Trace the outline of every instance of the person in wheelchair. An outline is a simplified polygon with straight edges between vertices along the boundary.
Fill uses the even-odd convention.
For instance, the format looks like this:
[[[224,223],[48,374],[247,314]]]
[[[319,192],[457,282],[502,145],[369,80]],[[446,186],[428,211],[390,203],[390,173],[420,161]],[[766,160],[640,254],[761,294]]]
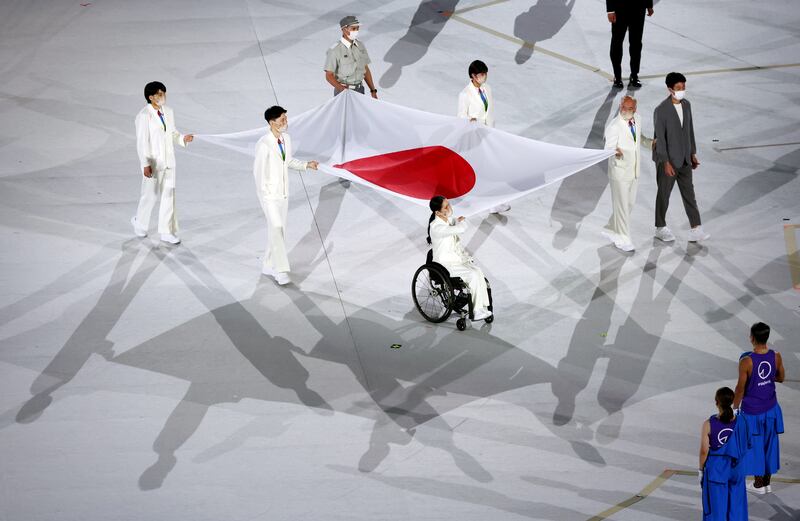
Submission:
[[[473,258],[468,254],[461,244],[459,236],[466,231],[467,223],[464,217],[453,218],[453,208],[444,196],[434,196],[430,201],[429,206],[432,212],[429,220],[427,241],[432,247],[433,261],[440,264],[447,269],[451,277],[461,278],[469,287],[473,308],[473,320],[485,320],[491,317],[490,302],[486,280],[482,271],[474,262]]]

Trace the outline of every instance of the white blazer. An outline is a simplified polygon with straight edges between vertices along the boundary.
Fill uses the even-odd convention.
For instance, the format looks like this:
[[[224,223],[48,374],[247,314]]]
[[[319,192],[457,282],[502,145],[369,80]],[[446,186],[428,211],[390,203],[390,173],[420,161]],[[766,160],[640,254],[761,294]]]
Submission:
[[[455,218],[451,217],[449,223],[436,216],[430,226],[430,235],[432,244],[433,256],[433,261],[441,264],[446,267],[450,265],[461,265],[471,261],[471,256],[466,252],[461,244],[459,236],[467,229],[467,224],[466,220],[459,223],[456,222]]]
[[[259,196],[263,199],[270,200],[288,199],[288,168],[303,171],[307,169],[307,162],[295,159],[292,154],[291,137],[287,134],[281,134],[285,152],[285,160],[283,159],[277,139],[272,132],[269,132],[257,142],[255,152],[254,175]]]
[[[614,180],[627,181],[636,179],[640,176],[641,160],[641,146],[649,147],[653,140],[642,136],[641,116],[635,112],[633,120],[635,124],[636,136],[635,142],[628,123],[619,114],[614,118],[605,130],[605,149],[610,150],[621,149],[623,156],[619,158],[612,156],[609,160],[609,177]]]
[[[477,88],[471,82],[459,93],[458,108],[458,117],[470,120],[474,118],[479,122],[490,127],[495,127],[494,114],[494,102],[491,87],[487,84],[482,85],[481,88],[486,96],[488,101],[488,111],[485,107]]]
[[[162,171],[168,168],[175,170],[175,161],[174,144],[185,147],[184,135],[175,129],[174,115],[173,110],[166,106],[161,109],[166,125],[166,131],[156,110],[149,103],[138,113],[135,119],[137,142],[137,151],[141,168],[149,166],[155,171]]]

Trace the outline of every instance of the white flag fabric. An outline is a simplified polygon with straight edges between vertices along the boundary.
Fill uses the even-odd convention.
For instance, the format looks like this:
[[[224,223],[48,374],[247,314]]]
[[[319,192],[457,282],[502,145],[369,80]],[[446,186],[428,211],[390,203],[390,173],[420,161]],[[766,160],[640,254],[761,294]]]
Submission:
[[[522,137],[455,117],[429,113],[374,99],[348,90],[316,108],[290,118],[289,134],[293,141],[295,158],[306,160],[314,159],[320,162],[319,170],[425,206],[433,195],[443,195],[450,199],[459,215],[471,216],[525,195],[580,171],[613,155],[614,151],[586,149],[549,144]],[[257,140],[269,130],[265,127],[231,134],[197,135],[198,139],[254,156]]]

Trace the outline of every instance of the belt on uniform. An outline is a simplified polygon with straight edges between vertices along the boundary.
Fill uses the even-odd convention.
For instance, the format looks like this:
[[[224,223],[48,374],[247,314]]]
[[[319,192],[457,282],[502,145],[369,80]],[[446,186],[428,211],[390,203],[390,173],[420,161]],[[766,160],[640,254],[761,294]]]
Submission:
[[[360,82],[356,84],[345,84],[347,89],[354,90],[358,90],[356,89],[362,88],[362,82]]]

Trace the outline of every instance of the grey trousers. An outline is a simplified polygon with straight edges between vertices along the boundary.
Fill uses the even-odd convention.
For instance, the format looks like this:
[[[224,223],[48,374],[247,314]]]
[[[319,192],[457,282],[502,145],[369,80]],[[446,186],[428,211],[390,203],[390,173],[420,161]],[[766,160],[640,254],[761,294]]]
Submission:
[[[665,170],[664,163],[658,163],[656,166],[657,193],[655,209],[655,227],[666,227],[666,215],[669,204],[671,193],[675,183],[677,182],[683,202],[684,207],[691,226],[694,227],[701,225],[700,216],[696,201],[693,183],[693,174],[691,165],[685,165],[679,168],[675,168],[676,175],[671,177],[666,175]]]

